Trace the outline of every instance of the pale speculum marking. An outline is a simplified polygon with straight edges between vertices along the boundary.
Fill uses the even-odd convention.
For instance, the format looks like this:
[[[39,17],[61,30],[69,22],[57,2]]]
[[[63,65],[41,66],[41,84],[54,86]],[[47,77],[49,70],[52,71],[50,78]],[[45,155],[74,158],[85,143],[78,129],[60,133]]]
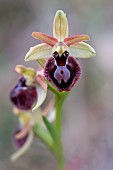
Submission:
[[[53,56],[55,59],[55,64],[57,68],[56,69],[54,73],[54,77],[60,85],[62,81],[65,83],[67,83],[68,79],[69,81],[70,76],[70,72],[66,66],[67,61],[68,63],[68,58],[69,54],[66,50],[60,57],[59,54],[55,51],[53,55]]]

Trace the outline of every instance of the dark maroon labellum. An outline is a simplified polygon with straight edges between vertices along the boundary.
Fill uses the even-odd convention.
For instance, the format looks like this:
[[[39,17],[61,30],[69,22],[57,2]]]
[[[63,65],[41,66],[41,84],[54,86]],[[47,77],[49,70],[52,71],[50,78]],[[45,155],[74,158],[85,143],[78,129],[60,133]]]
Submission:
[[[15,136],[17,134],[22,131],[20,130],[22,129],[17,129],[14,133],[14,142],[17,148],[21,148],[25,143],[28,137],[28,135],[27,133],[25,137],[24,135],[24,137],[20,139],[16,139]]]
[[[22,77],[18,82],[18,83],[13,89],[10,94],[10,98],[13,104],[19,109],[23,110],[27,110],[32,109],[33,104],[36,102],[37,98],[37,93],[36,88],[32,86],[28,86],[26,85],[26,81],[24,77]]]
[[[69,91],[77,81],[79,79],[81,72],[80,66],[79,65],[75,59],[71,56],[69,56],[69,54],[67,51],[63,53],[62,56],[59,57],[58,53],[56,52],[54,53],[52,57],[49,58],[47,62],[45,67],[44,74],[46,79],[51,82],[51,84],[57,88],[60,92],[63,91]]]

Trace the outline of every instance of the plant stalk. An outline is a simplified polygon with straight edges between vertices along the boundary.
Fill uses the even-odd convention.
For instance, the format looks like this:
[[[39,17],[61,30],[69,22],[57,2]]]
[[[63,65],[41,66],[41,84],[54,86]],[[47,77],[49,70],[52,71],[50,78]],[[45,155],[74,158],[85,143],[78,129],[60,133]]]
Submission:
[[[66,98],[68,93],[64,92],[63,92],[58,95],[56,95],[56,128],[58,133],[59,139],[58,138],[58,143],[56,143],[57,147],[56,145],[56,157],[58,166],[58,170],[64,170],[64,157],[62,143],[62,138],[61,134],[62,130],[61,132],[62,128],[62,119],[63,105],[64,101]]]

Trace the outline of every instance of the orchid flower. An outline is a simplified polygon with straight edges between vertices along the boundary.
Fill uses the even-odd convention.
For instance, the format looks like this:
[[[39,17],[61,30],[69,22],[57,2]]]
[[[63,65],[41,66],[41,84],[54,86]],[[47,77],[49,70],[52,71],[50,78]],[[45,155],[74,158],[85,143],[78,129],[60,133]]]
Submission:
[[[15,68],[16,72],[22,75],[22,76],[19,80],[17,84],[13,89],[11,92],[10,97],[12,102],[18,109],[25,110],[34,110],[40,106],[44,101],[46,97],[47,93],[47,84],[44,78],[43,68],[39,68],[37,71],[37,73],[34,69],[30,68],[27,68],[21,65],[17,65]]]
[[[30,111],[26,111],[20,110],[16,108],[13,109],[14,114],[17,116],[18,116],[19,124],[19,128],[16,129],[14,135],[14,140],[15,144],[18,149],[15,153],[11,155],[11,160],[14,161],[15,161],[24,154],[25,154],[30,147],[33,141],[34,137],[34,133],[32,129],[32,127],[38,124],[39,125],[45,129],[46,132],[46,128],[43,122],[42,117],[43,116],[44,116],[49,120],[47,121],[53,122],[55,120],[55,116],[56,112],[53,106],[54,105],[54,101],[53,98],[43,110],[40,108],[36,109],[34,112]]]
[[[77,81],[79,78],[81,73],[81,69],[77,61],[76,62],[76,58],[88,58],[94,56],[95,56],[96,53],[94,49],[88,44],[82,41],[88,41],[90,36],[86,35],[77,35],[70,37],[68,37],[68,22],[65,14],[62,10],[58,10],[54,18],[53,27],[53,37],[42,33],[40,32],[33,32],[32,35],[34,38],[38,39],[43,42],[43,43],[30,48],[30,51],[26,54],[25,59],[25,61],[36,60],[44,67],[44,75],[47,80],[55,87],[61,92],[64,91],[69,91]]]

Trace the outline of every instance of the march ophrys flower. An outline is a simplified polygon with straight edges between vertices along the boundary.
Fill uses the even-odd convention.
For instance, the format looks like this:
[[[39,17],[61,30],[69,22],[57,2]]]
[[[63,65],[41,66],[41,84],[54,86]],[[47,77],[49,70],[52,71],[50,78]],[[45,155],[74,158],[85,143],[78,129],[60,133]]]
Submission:
[[[44,75],[47,80],[60,91],[69,91],[78,80],[80,76],[81,72],[81,69],[76,59],[77,58],[87,58],[91,57],[95,55],[95,51],[91,46],[86,43],[82,42],[90,40],[88,35],[77,35],[70,37],[68,37],[68,22],[66,16],[64,12],[60,10],[59,9],[56,13],[53,24],[53,37],[39,32],[33,32],[32,35],[33,37],[42,41],[43,43],[31,48],[29,52],[27,54],[25,58],[26,61],[35,60],[39,61],[39,63],[41,59],[46,59],[46,63],[44,67]]]

